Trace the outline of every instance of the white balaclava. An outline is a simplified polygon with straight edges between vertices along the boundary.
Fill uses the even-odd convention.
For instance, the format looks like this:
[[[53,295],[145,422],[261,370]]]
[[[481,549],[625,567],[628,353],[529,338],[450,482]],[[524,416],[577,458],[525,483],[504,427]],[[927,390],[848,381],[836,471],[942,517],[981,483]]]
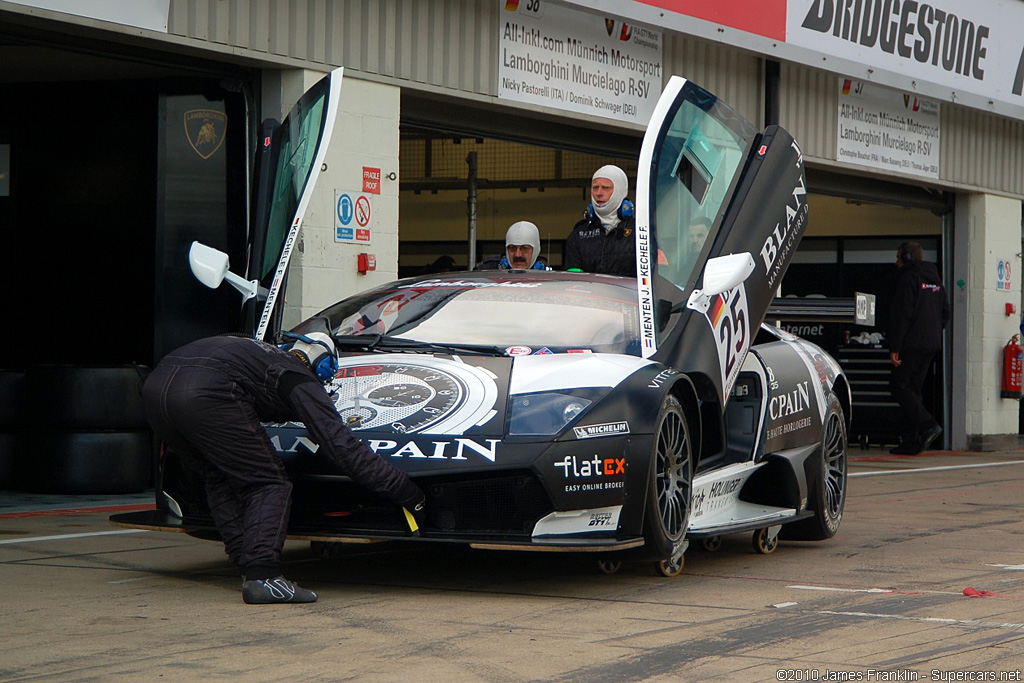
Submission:
[[[533,248],[532,257],[526,268],[528,269],[532,268],[540,253],[540,245],[539,230],[537,226],[531,222],[527,221],[520,221],[511,225],[506,232],[506,258],[508,254],[507,250],[509,245],[531,245]]]
[[[594,210],[605,229],[609,230],[615,227],[620,220],[617,214],[619,207],[626,198],[628,193],[628,180],[626,174],[620,167],[613,165],[605,165],[595,172],[592,179],[603,178],[611,180],[614,188],[610,199],[604,204],[593,203]]]

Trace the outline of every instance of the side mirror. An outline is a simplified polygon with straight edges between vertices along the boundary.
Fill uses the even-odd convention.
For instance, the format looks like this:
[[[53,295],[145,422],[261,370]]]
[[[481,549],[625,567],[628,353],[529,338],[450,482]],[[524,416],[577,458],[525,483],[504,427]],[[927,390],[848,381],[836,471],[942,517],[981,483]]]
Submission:
[[[707,262],[704,273],[704,286],[701,292],[707,296],[712,296],[732,289],[745,281],[755,268],[755,262],[749,253],[731,254],[714,258]]]
[[[192,273],[202,284],[210,288],[216,289],[226,280],[232,286],[243,294],[243,301],[256,297],[261,291],[266,292],[256,280],[249,281],[229,271],[229,258],[227,254],[211,247],[194,241],[189,249],[189,262]]]
[[[704,288],[692,291],[686,304],[687,308],[704,312],[708,310],[712,297],[734,288],[744,281],[753,272],[755,265],[753,257],[748,253],[726,255],[714,258],[707,262],[704,273]]]

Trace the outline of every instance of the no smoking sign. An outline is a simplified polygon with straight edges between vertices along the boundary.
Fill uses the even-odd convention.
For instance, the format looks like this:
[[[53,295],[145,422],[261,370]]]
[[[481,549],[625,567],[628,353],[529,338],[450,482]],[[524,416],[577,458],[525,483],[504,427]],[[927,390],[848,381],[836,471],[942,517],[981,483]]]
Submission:
[[[371,243],[372,215],[372,204],[370,195],[363,192],[335,190],[335,242],[342,242],[366,244]]]

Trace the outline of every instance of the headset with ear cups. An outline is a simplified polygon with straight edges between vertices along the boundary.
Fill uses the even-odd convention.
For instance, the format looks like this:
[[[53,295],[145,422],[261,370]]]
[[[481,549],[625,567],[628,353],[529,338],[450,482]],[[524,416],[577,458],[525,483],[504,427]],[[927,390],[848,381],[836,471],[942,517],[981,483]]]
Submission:
[[[635,205],[627,199],[624,199],[617,210],[617,215],[620,220],[624,220],[633,217],[635,210]],[[597,217],[593,204],[588,204],[585,215],[588,220],[595,220]]]
[[[322,383],[326,383],[335,377],[338,371],[338,360],[335,348],[326,342],[309,336],[290,332],[282,332],[283,337],[303,342],[309,345],[315,345],[323,347],[327,353],[313,364],[307,354],[293,348],[290,352],[300,357]]]

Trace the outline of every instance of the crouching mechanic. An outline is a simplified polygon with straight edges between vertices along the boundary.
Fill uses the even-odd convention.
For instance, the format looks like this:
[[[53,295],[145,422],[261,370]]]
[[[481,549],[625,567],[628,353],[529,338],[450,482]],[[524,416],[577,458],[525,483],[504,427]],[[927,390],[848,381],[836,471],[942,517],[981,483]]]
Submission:
[[[527,221],[518,221],[510,226],[506,232],[506,246],[504,255],[496,255],[485,259],[475,266],[473,270],[527,270],[531,269],[544,270],[548,269],[543,261],[539,257],[541,252],[539,230],[534,223]]]
[[[426,496],[408,476],[364,445],[343,422],[321,383],[329,381],[337,371],[336,351],[329,335],[316,332],[298,338],[288,351],[252,338],[221,336],[198,340],[169,353],[146,380],[143,393],[145,412],[157,436],[189,466],[198,470],[204,481],[209,506],[231,562],[243,571],[242,599],[249,604],[314,602],[318,596],[281,576],[280,559],[289,520],[292,484],[261,422],[302,421],[313,441],[357,483],[422,516]]]

